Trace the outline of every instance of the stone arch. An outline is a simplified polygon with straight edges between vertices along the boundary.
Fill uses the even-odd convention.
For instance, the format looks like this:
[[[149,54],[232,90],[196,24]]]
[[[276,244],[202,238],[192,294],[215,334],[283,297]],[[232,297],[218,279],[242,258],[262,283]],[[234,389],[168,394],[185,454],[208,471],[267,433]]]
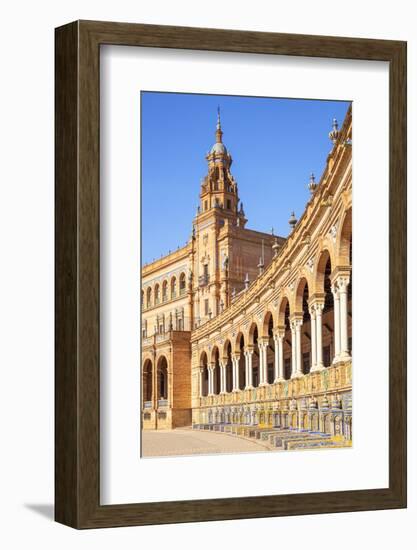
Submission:
[[[317,259],[314,277],[314,283],[313,292],[317,294],[323,294],[325,290],[324,291],[324,287],[326,272],[326,266],[330,260],[330,265],[332,270],[335,265],[331,252],[328,248],[323,248],[320,252]]]
[[[352,211],[351,206],[341,217],[342,222],[339,229],[337,237],[336,246],[337,260],[338,264],[345,267],[351,265],[351,256],[352,234]]]
[[[276,323],[273,313],[268,309],[265,313],[262,324],[261,329],[261,336],[264,337],[272,337],[271,327],[272,327],[272,331],[275,327]]]
[[[222,352],[221,356],[222,360],[226,360],[228,355],[229,349],[230,346],[230,354],[232,351],[232,347],[231,340],[228,338],[226,338],[223,344],[222,348]]]
[[[290,306],[290,299],[285,293],[281,298],[279,303],[278,310],[278,317],[277,315],[278,326],[283,327],[285,326],[285,319],[287,307],[288,307],[291,315],[292,312]]]
[[[255,336],[257,337],[259,336],[259,332],[257,323],[253,320],[251,324],[249,327],[247,335],[247,339],[248,345],[254,345],[255,343]]]
[[[220,351],[218,345],[214,345],[211,349],[210,356],[210,363],[214,363],[216,359],[216,357],[220,357]]]
[[[244,335],[242,331],[239,331],[234,340],[233,351],[234,353],[238,353],[244,346],[246,342],[245,336]]]
[[[295,287],[294,300],[294,312],[301,313],[303,312],[303,303],[305,296],[305,289],[308,293],[310,287],[308,279],[303,275],[298,281]]]

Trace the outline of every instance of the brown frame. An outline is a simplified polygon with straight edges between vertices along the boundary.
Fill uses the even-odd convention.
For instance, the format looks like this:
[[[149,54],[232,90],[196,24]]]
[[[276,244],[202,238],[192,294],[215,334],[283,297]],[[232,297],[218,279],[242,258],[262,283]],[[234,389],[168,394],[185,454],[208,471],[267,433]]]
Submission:
[[[77,528],[90,528],[263,517],[400,508],[406,507],[406,42],[393,41],[148,25],[85,21],[79,21],[57,28],[55,36],[56,54],[55,68],[56,86],[56,310],[55,493],[55,521]],[[101,44],[107,44],[331,58],[389,61],[390,154],[389,183],[390,216],[389,245],[389,294],[390,298],[389,361],[389,488],[335,492],[117,505],[100,505],[99,496],[99,153],[99,52]]]

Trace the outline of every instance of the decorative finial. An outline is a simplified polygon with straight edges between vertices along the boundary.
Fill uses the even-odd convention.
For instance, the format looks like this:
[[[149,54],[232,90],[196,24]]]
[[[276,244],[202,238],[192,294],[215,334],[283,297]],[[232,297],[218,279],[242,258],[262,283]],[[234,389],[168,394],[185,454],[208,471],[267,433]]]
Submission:
[[[289,224],[291,228],[291,230],[294,230],[294,228],[297,223],[297,219],[296,219],[294,211],[292,211],[289,221]]]
[[[280,248],[280,246],[276,237],[274,243],[272,246],[272,248],[274,256],[275,257],[277,256]]]
[[[221,130],[221,126],[220,111],[220,107],[218,104],[217,113],[218,113],[217,120],[217,130]]]
[[[249,287],[250,282],[249,278],[249,274],[247,272],[246,275],[244,282],[245,288],[246,291]]]
[[[317,187],[317,183],[316,185],[314,173],[311,173],[310,178],[309,185],[308,183],[308,188],[309,190],[312,195]]]
[[[259,270],[259,275],[263,274],[265,262],[264,261],[264,241],[262,238],[262,252],[261,256],[259,260],[258,266],[257,266]]]
[[[338,123],[336,118],[333,118],[332,129],[332,130],[329,134],[329,139],[333,142],[331,143],[335,144],[339,136]]]

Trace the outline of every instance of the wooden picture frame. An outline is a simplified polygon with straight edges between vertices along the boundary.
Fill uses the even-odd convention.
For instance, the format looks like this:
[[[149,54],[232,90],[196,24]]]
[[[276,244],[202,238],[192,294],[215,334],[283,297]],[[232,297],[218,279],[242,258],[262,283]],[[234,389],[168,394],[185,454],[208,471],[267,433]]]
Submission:
[[[92,528],[203,521],[402,508],[406,507],[406,97],[406,42],[284,34],[88,21],[77,21],[56,29],[56,264],[55,477],[56,488],[55,521],[77,528]],[[100,505],[99,429],[100,425],[99,280],[99,66],[100,46],[105,44],[330,58],[384,61],[389,62],[389,156],[389,313],[389,488],[318,493],[115,505]]]

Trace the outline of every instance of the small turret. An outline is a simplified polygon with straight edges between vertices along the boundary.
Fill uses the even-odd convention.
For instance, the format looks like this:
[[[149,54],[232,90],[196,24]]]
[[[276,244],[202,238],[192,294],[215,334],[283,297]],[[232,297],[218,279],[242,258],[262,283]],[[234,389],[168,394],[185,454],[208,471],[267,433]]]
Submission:
[[[293,231],[296,225],[298,220],[297,219],[295,216],[295,214],[293,210],[292,212],[288,222],[291,228],[291,231]]]
[[[310,178],[309,185],[308,183],[308,188],[311,194],[313,194],[317,187],[317,183],[315,182],[315,178],[314,173],[311,173]]]
[[[331,143],[335,144],[339,136],[339,132],[337,119],[335,118],[333,118],[332,129],[330,133],[329,134],[329,139],[333,142]]]

